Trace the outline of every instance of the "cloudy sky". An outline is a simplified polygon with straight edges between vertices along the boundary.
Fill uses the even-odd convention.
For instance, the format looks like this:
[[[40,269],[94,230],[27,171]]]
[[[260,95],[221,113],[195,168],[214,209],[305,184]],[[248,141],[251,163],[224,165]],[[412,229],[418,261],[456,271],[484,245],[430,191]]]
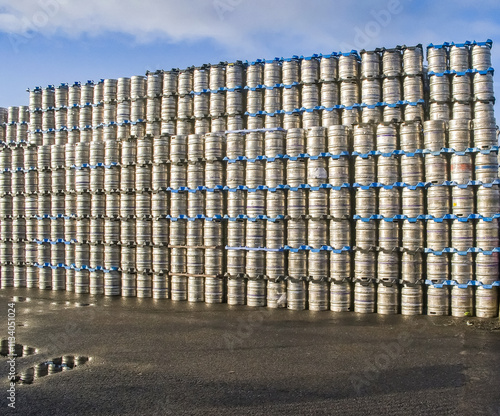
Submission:
[[[28,101],[27,87],[144,74],[146,70],[178,68],[222,61],[249,60],[361,49],[433,43],[493,40],[493,64],[500,68],[500,44],[494,44],[500,37],[500,2],[496,0],[471,1],[399,0],[252,0],[44,0],[0,0],[0,41],[2,58],[0,68],[0,106],[25,105]],[[500,82],[496,92],[500,95]]]

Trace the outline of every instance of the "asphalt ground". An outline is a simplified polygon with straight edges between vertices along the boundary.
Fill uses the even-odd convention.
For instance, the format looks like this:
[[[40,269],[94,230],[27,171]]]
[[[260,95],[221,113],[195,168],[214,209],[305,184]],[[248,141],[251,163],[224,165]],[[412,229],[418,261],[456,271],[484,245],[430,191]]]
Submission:
[[[385,316],[373,314],[272,310],[266,308],[236,307],[148,299],[96,297],[69,293],[20,289],[2,289],[0,295],[0,337],[7,338],[8,305],[16,295],[22,298],[15,301],[16,343],[37,348],[37,354],[16,358],[17,373],[37,364],[62,355],[90,356],[89,362],[74,369],[36,379],[31,385],[15,384],[15,409],[8,407],[8,357],[0,357],[0,415],[238,415],[500,415],[500,327],[498,319],[482,320],[475,318]]]

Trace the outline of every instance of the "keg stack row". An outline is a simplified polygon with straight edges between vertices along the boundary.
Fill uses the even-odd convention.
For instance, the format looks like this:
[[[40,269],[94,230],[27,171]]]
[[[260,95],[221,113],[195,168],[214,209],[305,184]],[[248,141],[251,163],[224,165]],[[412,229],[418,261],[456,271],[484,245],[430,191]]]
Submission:
[[[0,113],[5,141],[0,153],[1,285],[71,291],[82,293],[146,297],[300,309],[412,314],[497,316],[498,312],[498,219],[499,215],[498,160],[490,48],[491,42],[428,46],[428,68],[424,67],[422,46],[215,65],[152,73],[143,76],[31,89],[29,107],[12,107]]]

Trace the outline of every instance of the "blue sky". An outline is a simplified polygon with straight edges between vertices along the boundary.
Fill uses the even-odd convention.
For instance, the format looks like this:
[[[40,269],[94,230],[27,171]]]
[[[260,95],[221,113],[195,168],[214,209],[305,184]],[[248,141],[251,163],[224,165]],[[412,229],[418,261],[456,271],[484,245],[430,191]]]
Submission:
[[[0,0],[0,41],[2,58],[0,68],[0,107],[28,104],[27,88],[51,84],[144,74],[146,70],[178,68],[222,61],[249,60],[339,51],[408,45],[493,39],[493,66],[500,68],[500,3],[496,0],[471,1],[387,0],[358,0],[354,1],[322,0],[253,0],[85,0]],[[497,96],[500,96],[500,83],[496,83]]]

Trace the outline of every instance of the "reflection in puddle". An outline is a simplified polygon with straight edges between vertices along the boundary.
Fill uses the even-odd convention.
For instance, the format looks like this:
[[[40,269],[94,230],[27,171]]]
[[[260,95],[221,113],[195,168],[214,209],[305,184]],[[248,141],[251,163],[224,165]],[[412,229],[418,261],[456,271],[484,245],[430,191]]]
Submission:
[[[25,345],[17,344],[12,345],[9,349],[9,343],[7,339],[2,339],[0,342],[0,356],[6,357],[10,355],[13,355],[17,357],[21,357],[36,354],[36,348]]]
[[[33,367],[31,367],[17,375],[15,382],[23,384],[32,384],[37,379],[49,375],[73,369],[86,363],[91,359],[85,356],[75,356],[67,355],[61,357],[53,358],[52,360],[37,364]]]

